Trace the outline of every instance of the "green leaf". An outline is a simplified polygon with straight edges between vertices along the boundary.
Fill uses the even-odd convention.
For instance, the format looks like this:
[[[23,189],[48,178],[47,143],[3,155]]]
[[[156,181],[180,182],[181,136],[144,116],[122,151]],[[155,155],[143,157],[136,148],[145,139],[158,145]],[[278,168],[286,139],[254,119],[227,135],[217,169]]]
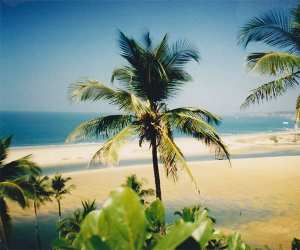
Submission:
[[[144,210],[140,201],[139,197],[129,188],[120,188],[116,191],[112,192],[109,199],[105,203],[101,212],[99,216],[98,227],[99,232],[103,240],[105,240],[111,249],[126,250],[137,250],[142,249],[145,240],[146,234],[146,219],[144,214]]]
[[[105,242],[98,236],[93,236],[85,242],[86,249],[89,250],[109,250],[111,249],[106,242]]]
[[[71,246],[69,242],[67,240],[61,239],[54,239],[56,240],[52,241],[52,245],[53,249],[68,250],[75,250],[75,248]]]
[[[154,250],[173,250],[182,243],[189,238],[198,226],[198,223],[195,223],[185,222],[181,220],[176,222],[168,232],[166,236],[159,240],[158,242],[153,249]]]
[[[202,222],[198,228],[193,232],[193,236],[198,242],[201,247],[201,249],[204,249],[207,245],[212,236],[214,231],[213,226],[213,225],[212,221],[207,219],[206,221]]]
[[[242,241],[241,236],[239,233],[234,233],[228,237],[227,244],[228,245],[227,249],[230,250],[250,250],[250,248],[247,244]]]
[[[150,226],[153,230],[159,230],[159,228],[165,224],[165,210],[162,202],[158,199],[153,202],[150,205],[145,211],[145,214]]]
[[[92,211],[86,216],[83,222],[80,227],[80,234],[84,235],[85,238],[89,238],[93,236],[93,235],[97,235],[99,234],[98,227],[98,223],[101,212],[97,211]]]

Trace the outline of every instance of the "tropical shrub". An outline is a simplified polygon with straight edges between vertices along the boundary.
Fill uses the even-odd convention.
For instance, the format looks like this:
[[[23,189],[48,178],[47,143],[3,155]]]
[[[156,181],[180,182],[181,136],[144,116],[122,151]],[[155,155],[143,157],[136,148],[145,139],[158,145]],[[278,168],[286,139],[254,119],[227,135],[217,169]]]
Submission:
[[[111,193],[101,210],[90,212],[85,218],[80,227],[80,231],[77,235],[72,243],[61,239],[54,242],[54,247],[60,249],[79,249],[92,250],[96,249],[111,250],[138,250],[147,249],[162,250],[185,249],[224,249],[235,250],[250,249],[241,239],[240,234],[234,234],[227,237],[214,229],[212,220],[210,219],[206,210],[204,210],[197,216],[193,222],[184,220],[180,218],[170,225],[165,222],[165,211],[162,202],[158,199],[153,202],[147,207],[143,206],[137,194],[131,189],[127,187],[122,187]]]
[[[96,204],[95,200],[91,201],[86,200],[81,202],[82,203],[82,207],[81,209],[77,209],[70,215],[63,219],[58,222],[58,228],[59,236],[70,243],[71,244],[76,237],[77,235],[80,231],[80,226],[82,222],[89,213],[95,210],[96,210]]]
[[[154,189],[148,188],[150,189],[145,189],[143,188],[144,182],[137,179],[137,176],[133,174],[134,175],[131,175],[126,178],[126,182],[121,186],[126,187],[128,187],[135,191],[136,193],[140,198],[142,203],[148,203],[146,199],[150,197],[155,195],[155,193]]]

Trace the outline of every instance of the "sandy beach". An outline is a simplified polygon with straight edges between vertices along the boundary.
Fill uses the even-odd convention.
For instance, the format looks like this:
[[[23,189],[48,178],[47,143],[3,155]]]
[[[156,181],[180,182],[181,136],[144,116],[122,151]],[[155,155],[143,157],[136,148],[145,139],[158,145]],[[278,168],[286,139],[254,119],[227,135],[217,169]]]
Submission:
[[[293,133],[285,132],[285,133],[230,136],[224,138],[232,155],[253,154],[258,154],[258,157],[239,159],[233,159],[231,168],[227,161],[198,161],[196,157],[189,164],[202,192],[198,195],[188,177],[182,172],[177,183],[167,179],[161,168],[162,188],[163,197],[170,215],[174,210],[193,204],[200,204],[209,208],[217,220],[217,226],[225,231],[239,231],[248,243],[255,246],[262,246],[266,245],[277,249],[281,244],[284,250],[289,248],[291,240],[295,237],[300,237],[300,186],[300,143],[294,141],[295,137]],[[96,199],[99,206],[105,199],[111,190],[117,187],[124,181],[125,177],[133,173],[147,182],[146,186],[154,187],[151,165],[137,163],[132,166],[86,170],[64,173],[72,178],[72,183],[76,185],[76,189],[63,200],[63,208],[65,213],[71,211],[80,206],[80,201],[87,199]],[[10,151],[9,159],[17,158],[31,153],[35,161],[44,169],[56,166],[63,168],[71,164],[81,164],[86,166],[91,155],[99,145],[64,145],[60,146],[15,148]],[[205,155],[210,152],[204,146],[193,140],[185,138],[180,138],[176,141],[188,158],[197,155]],[[122,152],[120,156],[121,160],[150,159],[150,152],[148,147],[139,148],[133,141]],[[33,214],[31,209],[22,210],[10,202],[10,209],[16,222],[24,220],[31,220]],[[56,202],[51,202],[41,207],[40,216],[55,216],[57,212]],[[260,157],[258,153],[266,153],[293,152],[293,155],[285,156]]]

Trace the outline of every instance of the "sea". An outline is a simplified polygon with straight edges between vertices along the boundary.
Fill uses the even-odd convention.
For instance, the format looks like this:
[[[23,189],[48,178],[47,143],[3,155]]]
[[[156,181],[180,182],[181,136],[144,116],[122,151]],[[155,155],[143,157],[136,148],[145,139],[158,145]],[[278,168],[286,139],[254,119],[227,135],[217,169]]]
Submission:
[[[95,113],[80,113],[48,112],[22,112],[0,111],[0,137],[13,136],[12,143],[13,147],[35,146],[48,145],[57,145],[64,144],[66,138],[71,131],[82,122],[105,114]],[[283,113],[242,113],[223,116],[221,124],[216,128],[221,135],[248,134],[255,133],[287,131],[294,127],[294,115],[290,112],[285,112]],[[90,141],[80,142],[78,143],[95,142],[102,139],[90,138],[92,139]],[[175,137],[183,136],[183,135],[175,132]]]

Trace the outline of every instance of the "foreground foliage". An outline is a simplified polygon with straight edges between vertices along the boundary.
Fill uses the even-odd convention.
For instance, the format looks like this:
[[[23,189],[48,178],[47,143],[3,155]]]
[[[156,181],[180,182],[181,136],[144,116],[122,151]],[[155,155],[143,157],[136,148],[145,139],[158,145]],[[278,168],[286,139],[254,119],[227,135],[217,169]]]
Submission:
[[[58,230],[60,238],[62,238],[70,244],[73,242],[77,235],[80,231],[80,228],[81,224],[87,215],[91,212],[95,210],[96,210],[96,203],[94,199],[94,201],[90,201],[86,200],[88,201],[82,201],[82,208],[76,210],[70,215],[65,218],[64,218],[58,222]]]
[[[108,199],[104,204],[101,210],[94,211],[88,214],[81,225],[81,230],[71,245],[69,241],[60,239],[55,242],[55,248],[60,249],[79,249],[92,250],[96,249],[111,250],[134,250],[149,249],[160,250],[183,249],[227,249],[234,250],[251,249],[241,239],[240,234],[234,234],[227,237],[214,229],[212,220],[210,219],[206,210],[198,210],[194,214],[193,221],[186,221],[182,219],[177,219],[173,224],[167,224],[165,220],[165,209],[161,201],[157,199],[148,206],[144,207],[141,202],[137,194],[131,188],[123,187],[113,191]]]
[[[186,135],[191,136],[209,146],[213,146],[225,157],[229,158],[229,154],[226,148],[213,125],[220,123],[220,118],[204,109],[192,107],[185,107],[169,109],[166,102],[176,95],[186,82],[190,81],[191,77],[185,69],[186,64],[192,61],[198,62],[200,58],[198,50],[188,42],[181,40],[172,45],[169,44],[168,38],[166,34],[159,44],[154,46],[149,34],[145,34],[141,43],[134,39],[128,37],[120,31],[119,38],[119,44],[121,55],[126,61],[127,65],[123,67],[115,69],[112,75],[112,81],[118,80],[122,88],[113,88],[94,80],[81,81],[71,86],[70,91],[70,98],[75,101],[100,101],[104,100],[116,106],[120,110],[120,114],[99,117],[81,124],[69,136],[67,141],[84,140],[90,137],[99,137],[109,138],[94,155],[91,160],[92,164],[98,162],[108,165],[115,165],[118,161],[118,151],[130,139],[138,137],[140,146],[146,141],[152,150],[152,156],[156,196],[161,199],[161,194],[158,155],[167,175],[176,180],[178,176],[178,169],[185,169],[194,183],[196,183],[181,151],[173,139],[173,131],[178,131]]]

